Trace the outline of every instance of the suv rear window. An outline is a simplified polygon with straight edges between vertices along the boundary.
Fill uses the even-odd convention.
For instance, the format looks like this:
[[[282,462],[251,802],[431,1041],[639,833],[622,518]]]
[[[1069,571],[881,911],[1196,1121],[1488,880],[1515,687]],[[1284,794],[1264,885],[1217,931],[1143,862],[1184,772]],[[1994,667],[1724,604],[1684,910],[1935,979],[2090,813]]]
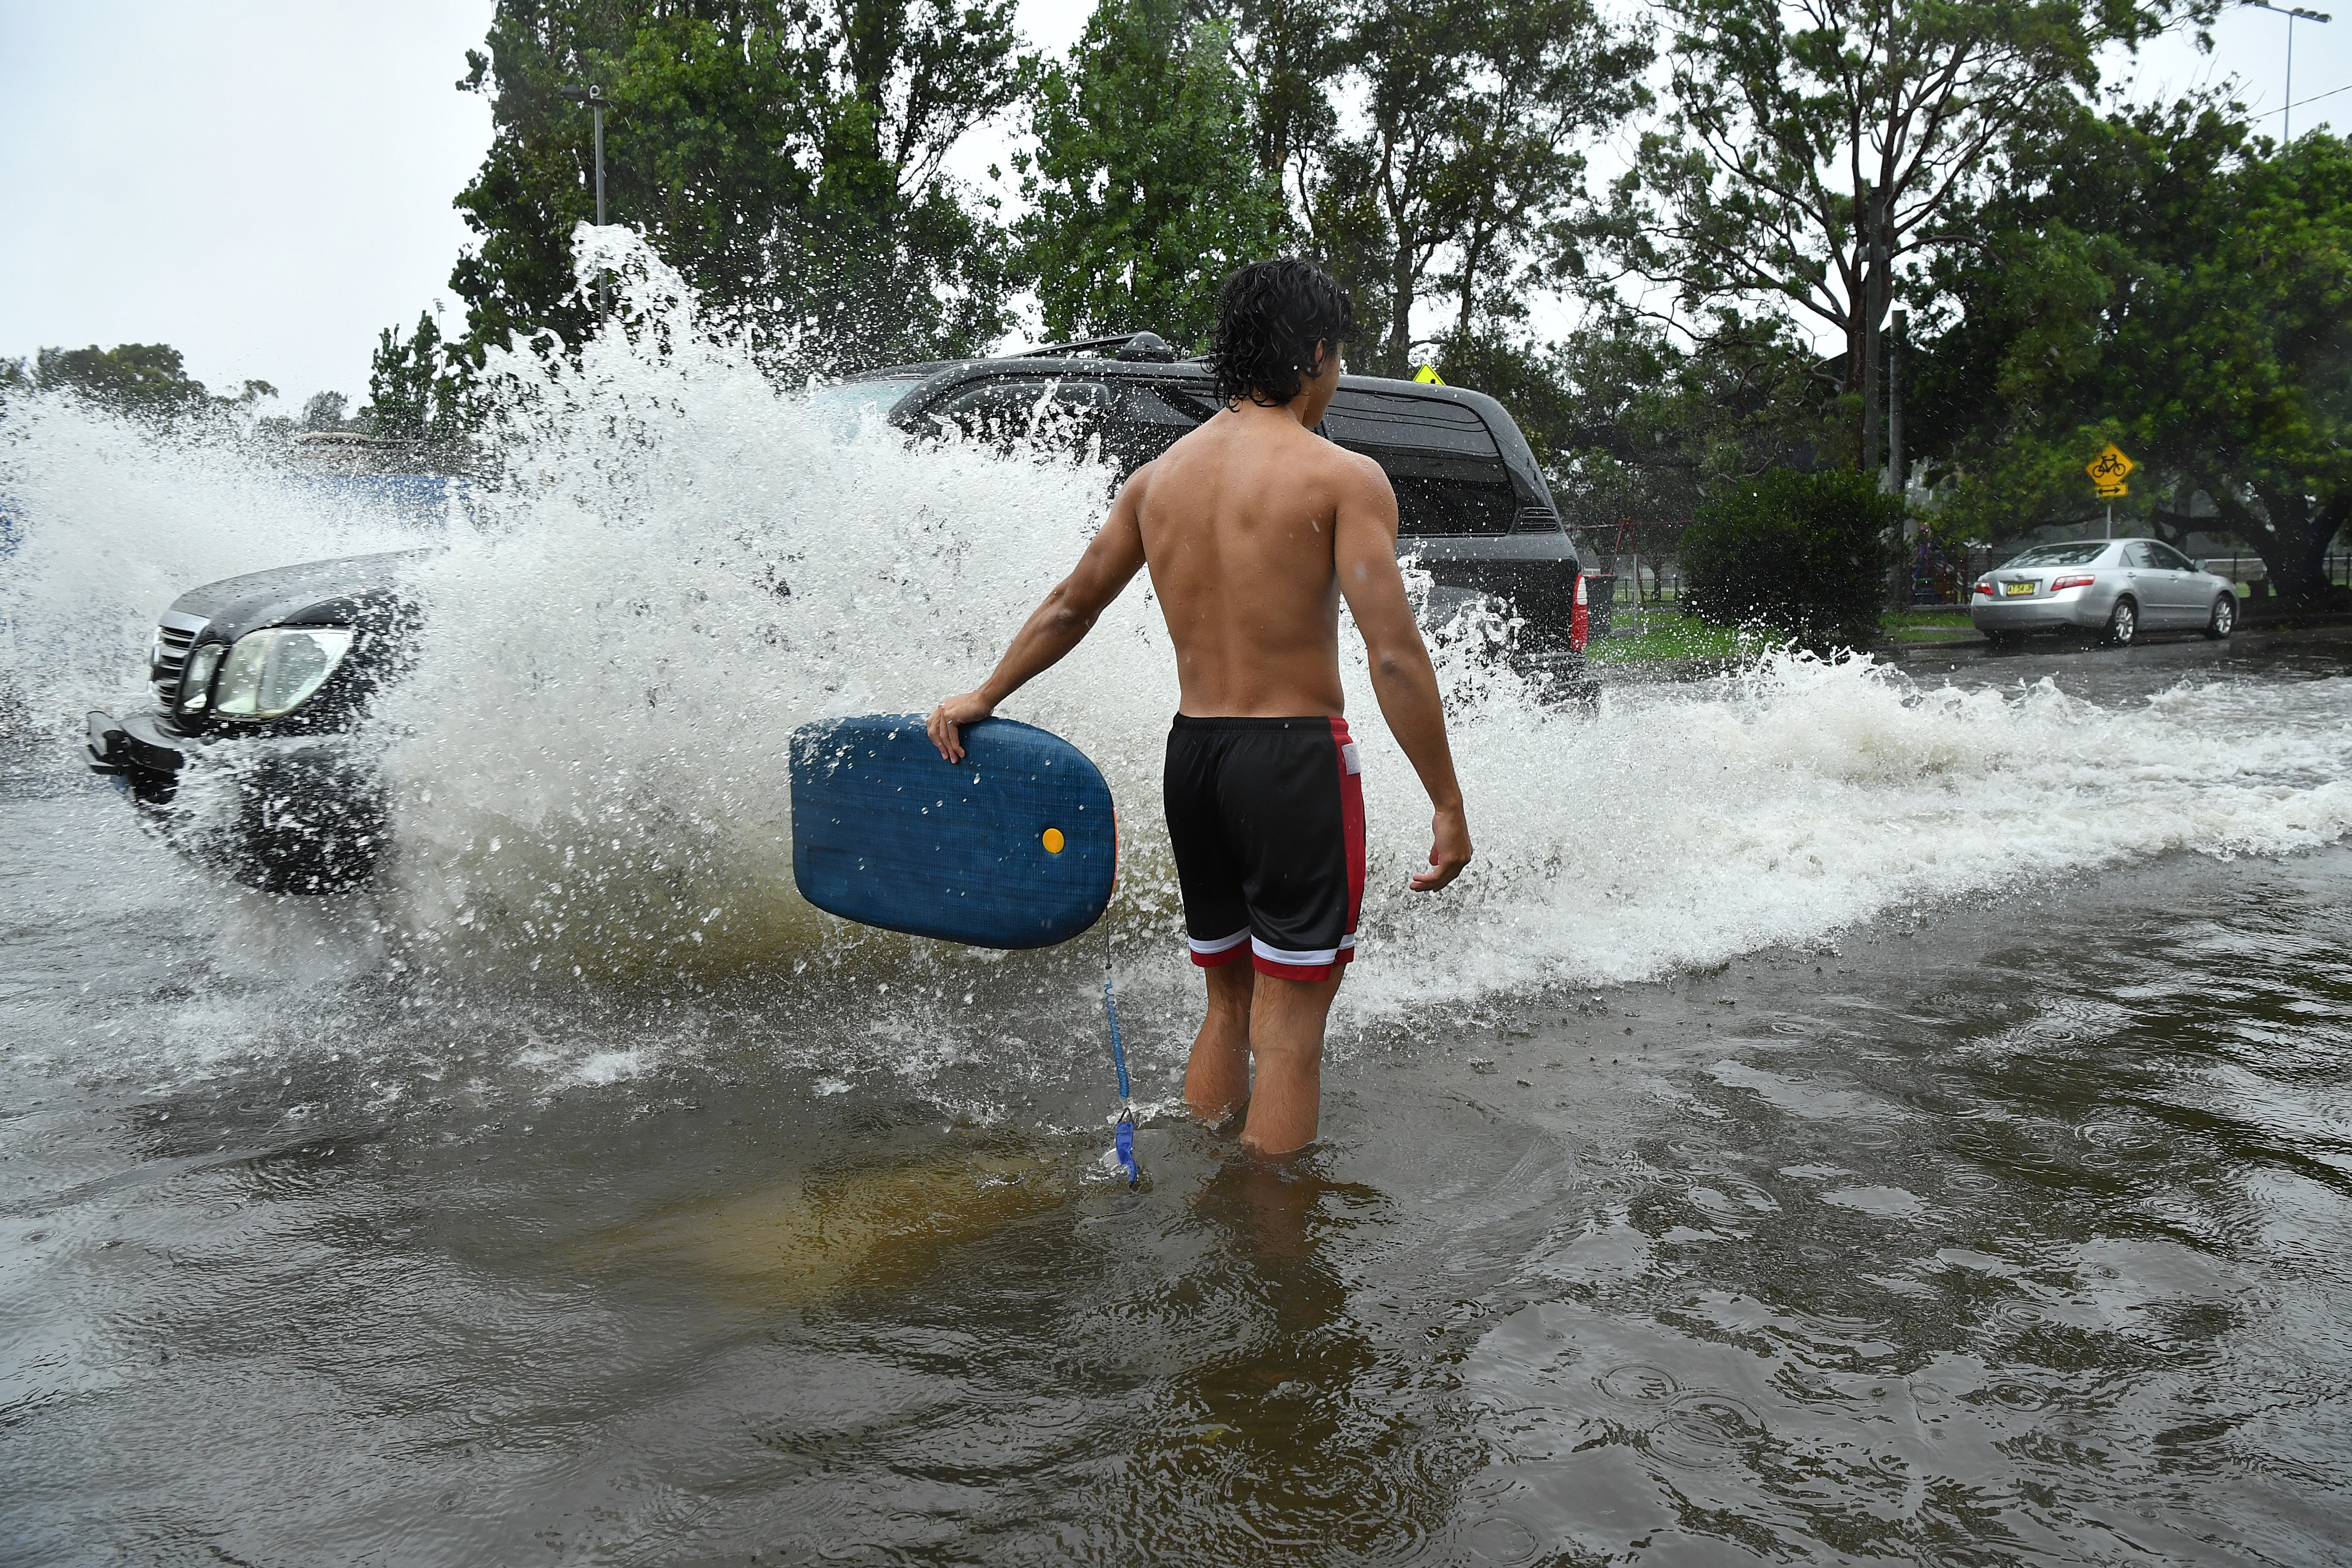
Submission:
[[[1401,534],[1422,537],[1508,532],[1520,502],[1491,431],[1474,409],[1444,399],[1343,388],[1335,395],[1321,428],[1335,443],[1374,458],[1388,475],[1399,504]]]
[[[1034,441],[1056,447],[1079,445],[1097,430],[1112,401],[1111,389],[1098,382],[1056,377],[991,378],[953,388],[924,412],[924,419],[934,431],[958,430],[967,437],[993,442]]]
[[[1423,537],[1509,532],[1521,503],[1493,434],[1475,409],[1437,398],[1342,387],[1336,395],[1320,428],[1336,444],[1370,457],[1385,470],[1398,499],[1401,535]],[[1180,381],[1102,381],[1034,376],[993,377],[952,387],[922,413],[920,426],[1000,443],[1028,439],[1063,447],[1077,447],[1099,432],[1105,451],[1125,474],[1160,456],[1181,436],[1218,411],[1204,383]]]

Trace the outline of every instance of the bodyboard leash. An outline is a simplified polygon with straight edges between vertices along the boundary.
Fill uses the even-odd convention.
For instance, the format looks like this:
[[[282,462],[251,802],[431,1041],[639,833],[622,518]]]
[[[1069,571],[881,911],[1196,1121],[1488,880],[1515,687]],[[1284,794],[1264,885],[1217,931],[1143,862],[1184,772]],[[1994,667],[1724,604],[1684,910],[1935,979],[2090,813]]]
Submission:
[[[1113,1059],[1122,1107],[1115,1127],[1115,1152],[1118,1163],[1127,1170],[1130,1190],[1139,1184],[1139,1168],[1133,1151],[1136,1122],[1112,982],[1109,946],[1107,935],[1104,981],[1102,994]]]

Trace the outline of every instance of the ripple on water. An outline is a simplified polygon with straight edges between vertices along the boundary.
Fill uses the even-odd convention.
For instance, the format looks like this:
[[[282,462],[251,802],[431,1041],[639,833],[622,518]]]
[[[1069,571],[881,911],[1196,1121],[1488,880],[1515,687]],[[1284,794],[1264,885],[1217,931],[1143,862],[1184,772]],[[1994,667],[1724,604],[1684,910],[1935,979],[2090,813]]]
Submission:
[[[1646,1447],[1654,1456],[1677,1468],[1700,1469],[1738,1462],[1748,1449],[1767,1437],[1764,1423],[1753,1406],[1727,1392],[1696,1389],[1675,1396],[1660,1421],[1646,1434]]]
[[[1533,1560],[1541,1543],[1527,1527],[1509,1518],[1495,1517],[1479,1521],[1465,1533],[1465,1543],[1475,1562],[1515,1564]]]
[[[1593,1382],[1601,1393],[1612,1399],[1633,1404],[1654,1403],[1670,1398],[1679,1391],[1680,1385],[1671,1373],[1654,1363],[1635,1361],[1609,1368],[1596,1376]]]

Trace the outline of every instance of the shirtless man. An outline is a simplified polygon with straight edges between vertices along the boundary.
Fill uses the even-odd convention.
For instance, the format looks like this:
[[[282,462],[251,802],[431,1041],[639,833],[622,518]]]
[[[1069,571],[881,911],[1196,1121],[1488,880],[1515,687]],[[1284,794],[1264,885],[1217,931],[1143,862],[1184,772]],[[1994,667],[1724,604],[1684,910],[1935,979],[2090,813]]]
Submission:
[[[1338,659],[1338,606],[1343,595],[1367,644],[1375,697],[1435,808],[1430,870],[1412,877],[1412,889],[1432,893],[1454,880],[1473,856],[1433,667],[1407,602],[1395,555],[1398,506],[1381,468],[1315,435],[1340,376],[1340,347],[1353,325],[1348,296],[1317,266],[1280,258],[1243,267],[1222,286],[1210,361],[1223,409],[1129,478],[1076,569],[1046,595],[980,689],[942,701],[928,719],[929,735],[950,762],[963,756],[958,727],[986,718],[1013,692],[1072,650],[1140,567],[1148,566],[1175,647],[1181,698],[1166,752],[1165,801],[1193,962],[1206,971],[1209,1006],[1185,1075],[1185,1102],[1196,1116],[1218,1124],[1247,1103],[1243,1144],[1265,1156],[1290,1153],[1315,1141],[1319,1110],[1319,1060],[1328,1013],[1352,949],[1365,878],[1364,818],[1358,750],[1348,735]]]

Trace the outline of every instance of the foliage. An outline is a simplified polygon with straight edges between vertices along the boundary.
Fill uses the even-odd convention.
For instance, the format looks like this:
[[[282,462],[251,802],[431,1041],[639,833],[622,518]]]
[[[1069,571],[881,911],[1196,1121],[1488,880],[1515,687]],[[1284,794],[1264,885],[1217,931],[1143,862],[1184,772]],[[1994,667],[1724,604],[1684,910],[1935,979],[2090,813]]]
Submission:
[[[404,339],[395,328],[383,330],[372,362],[368,405],[359,418],[372,435],[401,440],[450,440],[465,433],[474,422],[471,409],[469,365],[457,345],[446,344],[430,311],[421,313],[414,331]],[[307,418],[320,399],[313,398],[305,411]],[[324,394],[339,406],[341,395]]]
[[[1681,562],[1689,593],[1706,618],[1721,626],[1762,622],[1813,646],[1859,646],[1874,637],[1905,505],[1878,489],[1874,478],[1846,468],[1811,473],[1778,467],[1753,479],[1726,483],[1703,506],[1682,539]]]
[[[1045,70],[1031,110],[1036,151],[1013,159],[1033,211],[1018,226],[1026,272],[1034,280],[1047,338],[1066,339],[1137,329],[1153,329],[1179,346],[1204,347],[1213,323],[1214,289],[1225,272],[1274,250],[1283,220],[1281,190],[1251,150],[1249,89],[1229,58],[1234,34],[1227,22],[1194,22],[1182,0],[1102,0],[1068,62]]]
[[[37,351],[28,377],[20,362],[13,362],[7,383],[80,396],[122,412],[161,418],[247,407],[277,395],[277,389],[266,380],[246,379],[235,395],[215,395],[186,373],[183,353],[168,344],[123,344],[106,350],[94,345],[76,350],[44,348]]]
[[[114,407],[148,412],[180,411],[205,405],[210,397],[205,385],[186,374],[182,353],[167,345],[125,343],[105,351],[94,344],[76,351],[45,347],[36,354],[32,384],[42,390],[70,392]]]
[[[297,427],[304,432],[331,432],[346,428],[349,400],[341,392],[320,391],[305,400]]]
[[[2277,591],[2294,599],[2325,596],[2324,552],[2352,514],[2352,143],[2315,132],[2283,149],[2248,139],[2244,126],[2212,103],[2189,102],[2082,121],[2021,169],[2016,189],[1985,204],[1978,218],[1987,241],[1946,261],[1937,278],[1949,301],[1930,319],[1935,333],[1923,380],[1925,426],[1955,471],[1946,512],[1965,529],[1990,536],[2082,516],[2093,503],[2082,465],[2112,439],[2141,464],[2123,508],[2137,526],[2179,538],[2204,498],[2219,523],[2262,554]]]
[[[1864,190],[1879,192],[1889,277],[1895,263],[1944,237],[1959,204],[1982,190],[2002,147],[2028,145],[2073,119],[2081,97],[2096,84],[2096,52],[2109,43],[2136,44],[2173,14],[2210,15],[2209,0],[1669,0],[1672,111],[1662,129],[1643,135],[1633,169],[1614,187],[1605,241],[1633,273],[1675,288],[1686,310],[1740,301],[1810,318],[1844,340],[1841,390],[1859,398],[1871,291]],[[1883,312],[1893,290],[1879,283],[1875,305]]]
[[[1467,337],[1483,313],[1513,320],[1523,313],[1523,288],[1514,264],[1540,242],[1556,268],[1581,268],[1568,218],[1583,191],[1584,156],[1574,147],[1578,136],[1615,124],[1648,98],[1638,79],[1652,57],[1646,29],[1619,32],[1586,0],[1367,0],[1339,45],[1339,59],[1362,83],[1367,131],[1332,141],[1318,174],[1307,181],[1304,217],[1317,248],[1358,297],[1358,318],[1382,325],[1369,359],[1383,374],[1404,374],[1412,355],[1413,307],[1433,292],[1453,298],[1455,336]]]
[[[1322,150],[1336,139],[1339,118],[1331,89],[1348,57],[1344,34],[1349,0],[1234,0],[1222,17],[1229,32],[1232,61],[1246,85],[1250,106],[1250,145],[1262,172],[1286,200],[1304,197],[1310,171],[1317,167]]]
[[[558,89],[594,82],[607,96],[605,176],[609,218],[635,227],[698,289],[711,317],[796,368],[825,368],[973,351],[1002,331],[1012,274],[1003,229],[960,198],[940,170],[946,153],[967,131],[1020,100],[1032,68],[1016,52],[1010,0],[752,0],[750,4],[499,0],[484,51],[472,51],[462,88],[492,97],[495,138],[483,165],[456,203],[480,240],[451,277],[468,307],[468,357],[488,343],[573,342],[593,325],[595,303],[571,272],[571,232],[594,216],[591,114]]]
[[[1661,328],[1623,310],[1601,312],[1561,341],[1538,350],[1495,332],[1447,340],[1439,354],[1447,381],[1495,395],[1512,414],[1538,456],[1564,518],[1599,541],[1622,522],[1645,526],[1644,549],[1671,547],[1657,527],[1686,521],[1717,481],[1752,477],[1775,465],[1812,466],[1832,411],[1811,373],[1813,355],[1776,323],[1733,321],[1696,347],[1681,348]]]

